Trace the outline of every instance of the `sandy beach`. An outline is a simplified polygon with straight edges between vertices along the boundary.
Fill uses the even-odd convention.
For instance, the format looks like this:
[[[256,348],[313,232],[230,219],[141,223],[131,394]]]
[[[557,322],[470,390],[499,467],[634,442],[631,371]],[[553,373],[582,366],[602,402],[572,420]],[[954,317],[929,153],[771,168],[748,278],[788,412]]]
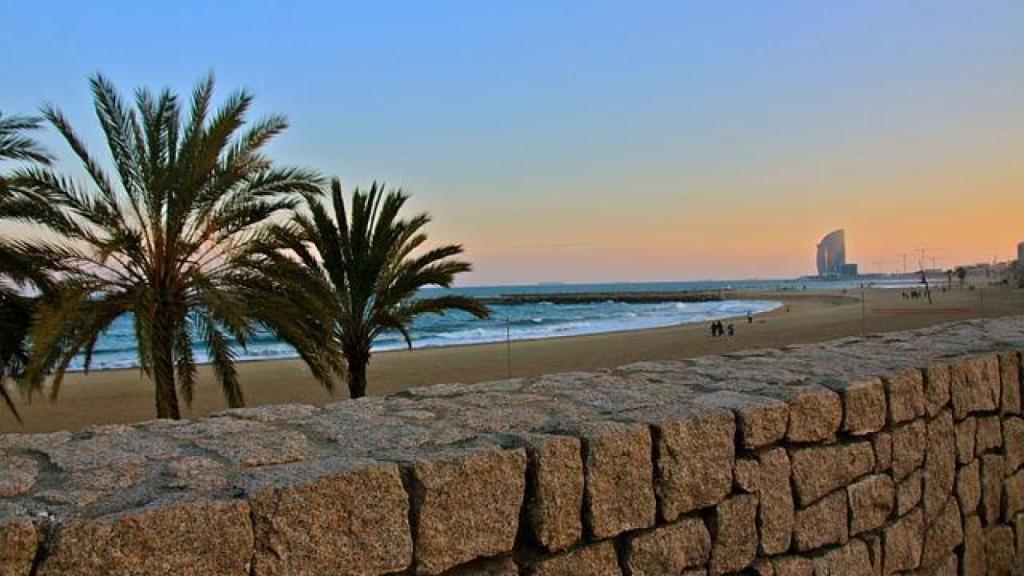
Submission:
[[[596,370],[644,360],[675,359],[754,348],[771,347],[825,340],[864,333],[909,329],[946,321],[1024,313],[1024,291],[995,288],[934,292],[934,303],[903,299],[899,289],[868,289],[863,307],[858,292],[756,292],[735,297],[777,300],[784,304],[783,308],[756,317],[751,325],[743,318],[734,319],[735,337],[712,338],[707,325],[685,325],[637,331],[511,342],[511,363],[506,343],[380,352],[373,357],[369,373],[369,394],[386,395],[406,388],[448,382],[471,382],[576,370]],[[24,423],[19,424],[7,414],[0,415],[0,432],[35,432],[79,429],[98,424],[127,423],[151,419],[155,413],[152,386],[136,368],[68,374],[56,403],[36,395],[32,402],[18,404]],[[300,360],[243,361],[239,367],[247,404],[304,403],[319,405],[347,398],[346,390],[325,391],[312,380]],[[185,418],[195,418],[227,407],[208,368],[202,366],[193,404],[182,412]]]

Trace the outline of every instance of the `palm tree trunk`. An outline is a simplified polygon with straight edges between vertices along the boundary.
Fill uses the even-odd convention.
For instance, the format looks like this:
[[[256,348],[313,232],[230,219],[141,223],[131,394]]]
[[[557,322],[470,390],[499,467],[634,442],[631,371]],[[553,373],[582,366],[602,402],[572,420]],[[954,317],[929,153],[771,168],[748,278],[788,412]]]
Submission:
[[[158,311],[153,324],[154,328],[152,336],[151,355],[153,366],[153,375],[155,387],[157,418],[166,419],[181,419],[176,391],[173,356],[173,328],[167,318],[168,314]]]
[[[370,356],[368,352],[359,351],[345,354],[348,363],[347,378],[350,398],[360,398],[365,396],[367,383],[366,371]]]

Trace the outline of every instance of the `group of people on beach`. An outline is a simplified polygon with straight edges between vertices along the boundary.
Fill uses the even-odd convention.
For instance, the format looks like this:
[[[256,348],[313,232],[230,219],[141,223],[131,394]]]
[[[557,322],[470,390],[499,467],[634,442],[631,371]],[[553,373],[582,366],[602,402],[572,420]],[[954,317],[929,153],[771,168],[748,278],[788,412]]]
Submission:
[[[735,330],[733,324],[729,323],[727,326],[723,326],[723,323],[719,320],[714,320],[711,325],[711,333],[712,337],[719,337],[727,334],[730,337],[734,336]]]

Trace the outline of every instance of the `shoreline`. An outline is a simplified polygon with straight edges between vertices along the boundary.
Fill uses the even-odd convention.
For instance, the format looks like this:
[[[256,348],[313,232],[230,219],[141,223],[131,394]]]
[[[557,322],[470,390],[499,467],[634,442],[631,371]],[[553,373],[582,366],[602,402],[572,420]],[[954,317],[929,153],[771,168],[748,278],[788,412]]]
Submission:
[[[754,292],[755,299],[781,301],[782,307],[755,316],[749,325],[743,316],[731,317],[737,329],[735,337],[712,338],[705,322],[642,329],[519,340],[511,342],[511,374],[505,341],[375,352],[371,361],[369,394],[376,396],[393,394],[409,388],[441,383],[466,383],[560,372],[603,370],[638,361],[673,360],[759,348],[775,348],[875,332],[909,329],[977,316],[979,294],[965,290],[936,294],[936,304],[903,300],[899,290],[867,289],[863,320],[859,291]],[[137,368],[115,368],[67,374],[58,401],[50,403],[43,393],[29,403],[16,399],[25,424],[21,426],[7,414],[0,414],[0,432],[40,432],[81,429],[98,424],[120,424],[153,419],[153,388]],[[347,399],[344,389],[328,393],[312,380],[300,359],[265,358],[241,361],[237,364],[247,405],[294,403],[321,405]],[[227,408],[208,364],[200,366],[193,405],[182,410],[184,418],[195,418]],[[1024,313],[1024,290],[985,289],[984,314],[989,317]],[[749,298],[749,293],[742,293],[736,299]]]

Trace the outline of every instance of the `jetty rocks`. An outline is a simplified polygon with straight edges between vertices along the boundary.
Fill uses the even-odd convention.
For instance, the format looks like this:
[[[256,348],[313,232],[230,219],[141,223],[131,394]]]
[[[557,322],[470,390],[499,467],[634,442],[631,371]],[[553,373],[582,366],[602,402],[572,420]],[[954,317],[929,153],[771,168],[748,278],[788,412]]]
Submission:
[[[326,406],[284,405],[229,410],[197,421],[161,421],[94,427],[84,431],[0,436],[0,576],[105,575],[298,575],[600,576],[757,574],[774,576],[977,575],[1021,574],[1024,563],[1024,431],[1020,351],[1024,349],[1024,317],[941,325],[919,330],[669,362],[645,362],[596,373],[573,373],[473,384],[449,384],[409,390],[396,396],[337,402]]]

